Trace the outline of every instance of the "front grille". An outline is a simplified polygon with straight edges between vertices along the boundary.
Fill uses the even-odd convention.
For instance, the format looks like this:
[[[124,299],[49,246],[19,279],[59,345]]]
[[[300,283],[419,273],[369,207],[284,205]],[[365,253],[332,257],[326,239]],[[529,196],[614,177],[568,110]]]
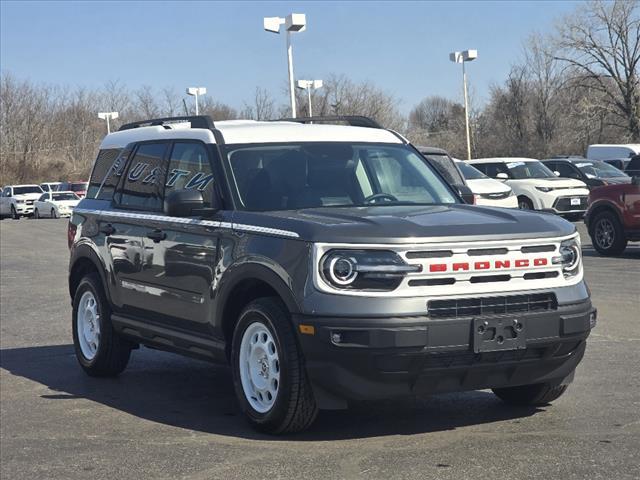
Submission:
[[[554,293],[540,293],[490,297],[438,300],[432,300],[428,302],[428,314],[430,318],[451,318],[472,317],[515,313],[548,311],[557,309],[557,301]]]
[[[561,197],[556,200],[553,205],[553,208],[559,211],[585,210],[587,209],[587,196],[575,196],[573,197]],[[571,198],[580,198],[580,205],[571,205]]]
[[[511,195],[511,191],[507,191],[505,192],[501,192],[484,194],[480,194],[481,199],[482,198],[489,199],[493,200],[504,199],[510,196]]]
[[[32,205],[34,204],[34,200],[27,200],[24,202],[28,205]]]

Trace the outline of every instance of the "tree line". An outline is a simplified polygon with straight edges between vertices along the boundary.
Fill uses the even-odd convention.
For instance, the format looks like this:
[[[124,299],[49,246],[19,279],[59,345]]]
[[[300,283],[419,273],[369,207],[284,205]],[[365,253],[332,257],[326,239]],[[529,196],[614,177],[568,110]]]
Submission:
[[[543,158],[553,155],[583,154],[590,143],[640,143],[640,20],[638,0],[597,1],[579,5],[574,13],[558,21],[553,31],[546,35],[532,34],[524,44],[521,59],[513,64],[506,79],[490,88],[488,100],[480,107],[472,99],[470,111],[472,153],[474,157],[501,156],[520,156]],[[0,184],[65,179],[86,179],[106,129],[105,122],[97,118],[98,111],[118,111],[120,116],[112,124],[113,130],[123,123],[140,119],[193,114],[194,105],[174,88],[154,89],[146,85],[133,90],[119,81],[109,81],[99,90],[44,85],[17,78],[5,71],[0,79]],[[405,135],[415,144],[445,148],[454,156],[464,158],[466,150],[463,107],[460,101],[428,95],[404,116],[398,107],[399,99],[370,82],[356,82],[343,75],[334,74],[325,79],[324,87],[312,93],[313,115],[365,115]],[[200,113],[210,115],[215,120],[242,118],[266,120],[290,116],[289,106],[278,102],[271,92],[257,86],[249,101],[237,109],[209,95],[200,98]],[[306,92],[297,91],[298,115],[308,115]]]

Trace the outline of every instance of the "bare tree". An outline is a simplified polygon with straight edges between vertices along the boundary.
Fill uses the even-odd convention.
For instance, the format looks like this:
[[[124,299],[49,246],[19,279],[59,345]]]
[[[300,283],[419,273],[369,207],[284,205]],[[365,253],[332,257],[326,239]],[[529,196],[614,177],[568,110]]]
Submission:
[[[580,7],[575,14],[566,17],[560,29],[557,40],[560,49],[556,57],[583,77],[582,87],[603,94],[603,100],[612,114],[625,124],[631,139],[640,140],[640,80],[638,72],[640,65],[640,18],[637,0],[616,0],[612,2],[597,0]]]
[[[275,102],[266,89],[260,87],[256,87],[253,100],[249,105],[246,102],[241,115],[245,118],[257,120],[270,120],[275,118]]]

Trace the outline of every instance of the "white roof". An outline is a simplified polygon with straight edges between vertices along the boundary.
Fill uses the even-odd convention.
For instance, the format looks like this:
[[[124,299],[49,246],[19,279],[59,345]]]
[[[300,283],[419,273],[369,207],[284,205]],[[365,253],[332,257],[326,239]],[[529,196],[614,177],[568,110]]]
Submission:
[[[495,158],[486,158],[467,160],[466,162],[470,164],[496,163],[502,163],[523,162],[536,162],[540,160],[530,158],[520,157],[497,157]]]
[[[18,185],[5,185],[5,188],[10,187],[14,188],[19,187],[36,187],[40,188],[40,185],[34,184],[22,184]]]
[[[320,124],[302,124],[294,122],[261,122],[249,120],[232,120],[215,122],[215,126],[222,134],[226,144],[276,143],[293,142],[308,142],[339,141],[378,143],[403,143],[398,137],[389,131],[375,128]],[[201,140],[206,143],[216,143],[213,133],[209,129],[189,128],[188,123],[172,124],[169,129],[164,126],[154,126],[142,127],[116,132],[106,136],[101,145],[100,149],[113,148],[121,148],[132,142],[177,138]]]
[[[610,147],[619,148],[627,148],[632,149],[636,151],[640,151],[640,144],[591,144],[593,145],[589,145],[589,148],[593,147],[604,148]]]

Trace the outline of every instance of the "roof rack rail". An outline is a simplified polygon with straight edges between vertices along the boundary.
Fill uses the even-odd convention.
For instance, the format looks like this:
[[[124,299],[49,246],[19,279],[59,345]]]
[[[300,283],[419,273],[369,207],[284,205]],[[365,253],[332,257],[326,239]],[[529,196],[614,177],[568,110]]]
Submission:
[[[335,116],[318,116],[308,117],[286,118],[279,119],[273,121],[286,121],[306,124],[315,123],[331,123],[344,122],[351,126],[366,127],[370,128],[383,129],[383,127],[377,122],[369,117],[356,115],[337,115]]]
[[[151,119],[128,123],[121,126],[118,130],[119,131],[127,130],[141,127],[154,126],[162,126],[174,123],[191,122],[191,128],[195,128],[214,129],[214,123],[211,117],[207,115],[199,115],[197,116],[188,116],[168,117],[155,119]]]

